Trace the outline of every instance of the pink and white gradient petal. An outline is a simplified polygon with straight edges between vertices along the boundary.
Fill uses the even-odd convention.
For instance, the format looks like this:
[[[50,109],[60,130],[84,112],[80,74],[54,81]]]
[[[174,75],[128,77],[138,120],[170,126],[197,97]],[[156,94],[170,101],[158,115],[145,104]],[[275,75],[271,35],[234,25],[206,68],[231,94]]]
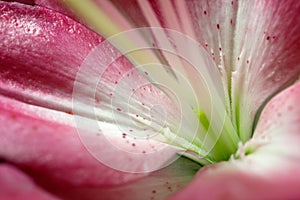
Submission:
[[[189,199],[194,196],[200,199],[208,199],[212,200],[219,199],[261,199],[265,200],[282,199],[298,199],[300,196],[299,185],[300,187],[300,147],[299,143],[300,139],[300,109],[297,105],[300,97],[300,84],[298,83],[274,97],[267,105],[262,114],[254,134],[254,137],[243,146],[241,146],[236,157],[227,162],[223,162],[205,167],[199,171],[197,175],[194,179],[186,188],[170,199]]]

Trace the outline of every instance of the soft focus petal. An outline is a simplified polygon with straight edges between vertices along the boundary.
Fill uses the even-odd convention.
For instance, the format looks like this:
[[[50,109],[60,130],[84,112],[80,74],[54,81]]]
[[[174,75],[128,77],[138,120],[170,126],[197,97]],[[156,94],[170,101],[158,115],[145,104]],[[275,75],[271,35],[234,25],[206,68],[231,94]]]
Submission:
[[[139,177],[132,174],[127,175],[111,169],[101,164],[91,156],[81,143],[75,128],[72,125],[72,118],[66,114],[37,107],[33,107],[13,100],[1,97],[1,123],[4,128],[1,132],[1,149],[0,156],[6,161],[17,164],[36,173],[43,173],[46,181],[46,175],[63,182],[80,186],[81,184],[100,185],[117,185]],[[60,121],[69,122],[69,124],[61,124]]]
[[[125,173],[106,166],[91,156],[81,143],[76,130],[72,125],[72,118],[67,116],[67,114],[27,105],[16,101],[1,97],[1,111],[0,124],[5,128],[1,131],[0,140],[0,157],[4,160],[19,167],[23,171],[27,174],[42,188],[57,196],[67,199],[93,199],[97,196],[107,199],[118,199],[121,194],[124,199],[142,199],[147,196],[147,199],[153,196],[164,197],[176,191],[187,183],[195,173],[199,166],[191,161],[185,160],[178,160],[171,166],[154,173],[143,174]],[[133,168],[142,168],[147,166],[142,163],[134,162],[131,158],[120,155],[114,155],[112,151],[111,154],[105,154],[112,160],[116,160],[124,165],[129,165]],[[126,140],[120,138],[118,144],[134,148],[131,143],[127,144]],[[98,150],[108,152],[107,149],[102,149],[98,146]],[[163,153],[160,153],[157,156],[160,160]],[[103,140],[103,137],[98,136],[98,140]],[[69,123],[61,124],[62,120]],[[137,148],[140,143],[136,142]],[[15,188],[17,193],[19,188]]]
[[[19,200],[31,199],[34,200],[56,200],[60,199],[56,197],[41,188],[29,177],[20,170],[11,165],[7,164],[1,164],[0,167],[0,186],[1,184],[0,193],[0,199]]]
[[[196,178],[183,190],[171,199],[190,199],[195,196],[199,199],[207,199],[211,200],[218,199],[261,199],[265,200],[284,199],[300,199],[300,193],[299,189],[300,183],[300,147],[299,143],[300,139],[300,109],[297,105],[300,97],[300,83],[287,89],[274,98],[267,105],[260,119],[253,139],[252,139],[239,149],[235,159],[229,161],[206,167],[200,170]]]

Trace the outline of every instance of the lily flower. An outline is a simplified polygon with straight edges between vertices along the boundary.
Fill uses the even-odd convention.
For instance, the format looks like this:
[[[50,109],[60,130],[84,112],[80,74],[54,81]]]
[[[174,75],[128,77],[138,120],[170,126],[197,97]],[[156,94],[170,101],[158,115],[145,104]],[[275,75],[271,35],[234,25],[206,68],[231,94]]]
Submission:
[[[299,78],[300,68],[300,4],[299,0],[274,1],[176,0],[172,1],[78,0],[21,0],[17,2],[0,1],[0,163],[0,199],[167,199],[296,199],[300,198],[300,110],[299,106],[300,88]]]

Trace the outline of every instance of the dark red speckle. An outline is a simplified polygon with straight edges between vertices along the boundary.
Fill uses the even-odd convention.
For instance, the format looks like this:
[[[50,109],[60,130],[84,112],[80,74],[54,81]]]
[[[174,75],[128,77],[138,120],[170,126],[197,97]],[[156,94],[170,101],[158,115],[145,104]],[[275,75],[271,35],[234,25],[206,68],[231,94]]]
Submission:
[[[121,112],[122,110],[119,108],[117,108],[117,111]]]
[[[70,114],[68,115],[72,115],[75,114],[71,111],[67,111],[64,113]]]
[[[220,25],[218,23],[217,25],[217,29],[220,29]]]
[[[152,193],[155,194],[156,192],[156,190],[152,190]]]
[[[126,138],[126,135],[128,134],[124,133],[122,135],[123,138]]]
[[[220,46],[219,51],[222,51],[222,48]]]
[[[14,114],[12,114],[11,117],[12,119],[16,119],[18,117]]]
[[[265,39],[270,40],[270,36],[266,36],[268,37]]]
[[[207,15],[207,11],[205,9],[204,11],[204,15]]]
[[[135,147],[137,145],[134,143],[132,143],[132,146]]]

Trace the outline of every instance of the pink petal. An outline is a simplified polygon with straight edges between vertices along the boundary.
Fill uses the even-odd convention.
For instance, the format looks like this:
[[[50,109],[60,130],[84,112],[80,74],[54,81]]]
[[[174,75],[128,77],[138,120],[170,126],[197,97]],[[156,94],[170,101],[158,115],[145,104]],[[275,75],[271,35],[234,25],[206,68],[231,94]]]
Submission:
[[[1,33],[0,56],[1,66],[0,73],[0,93],[6,96],[14,98],[31,104],[71,113],[73,112],[72,107],[73,89],[76,77],[83,61],[93,48],[104,40],[103,39],[82,25],[65,16],[53,11],[39,7],[30,6],[14,3],[0,2],[1,10],[0,16],[2,20],[0,21]],[[127,93],[132,95],[136,89],[139,97],[140,103],[151,108],[153,104],[169,101],[163,93],[151,86],[150,82],[137,73],[132,64],[110,45],[106,43],[97,55],[97,61],[104,63],[113,60],[106,66],[97,66],[86,59],[86,62],[92,65],[89,73],[86,78],[84,87],[81,94],[83,97],[90,87],[86,81],[94,77],[98,77],[102,74],[101,85],[97,86],[96,97],[97,104],[101,104],[101,109],[108,109],[112,100],[112,94],[116,92],[113,88],[120,82],[128,88],[127,86],[132,87]],[[142,100],[146,94],[151,98],[148,100]],[[129,77],[124,81],[125,75]],[[145,88],[154,88],[150,90]],[[145,86],[144,90],[141,86]],[[136,115],[140,113],[132,113]]]
[[[218,91],[225,91],[225,97],[223,101],[232,120],[233,125],[242,141],[245,141],[251,137],[255,115],[269,98],[295,81],[299,75],[300,70],[299,63],[299,52],[300,42],[299,36],[300,24],[298,19],[300,5],[298,0],[278,1],[255,1],[250,3],[246,1],[155,1],[141,1],[135,0],[123,2],[124,1],[101,1],[93,0],[108,17],[113,21],[120,31],[138,27],[158,27],[169,28],[185,34],[197,40],[202,47],[204,47],[215,63],[214,69],[219,71],[218,75],[222,77],[224,88]],[[189,47],[188,42],[184,45],[177,45],[173,36],[166,31],[164,38],[153,33],[154,39],[146,35],[143,36],[154,43],[154,47],[160,47],[160,43],[169,43],[176,50],[183,48],[191,49],[188,53],[198,55],[202,54]],[[175,68],[181,60],[173,57],[159,49],[160,57],[166,58],[164,62]],[[95,20],[93,22],[98,31],[102,33],[107,37],[111,36],[102,25]],[[192,85],[201,85],[201,81],[197,80]],[[205,65],[199,64],[195,66],[200,68]],[[196,74],[186,69],[189,74]],[[201,92],[207,89],[200,87]],[[189,68],[185,66],[179,69]],[[201,74],[206,78],[206,74]],[[193,80],[192,75],[189,80]],[[205,108],[210,106],[204,105]]]
[[[0,52],[1,71],[0,80],[0,93],[26,102],[69,112],[71,108],[67,101],[71,101],[71,96],[75,77],[81,63],[85,57],[94,46],[100,43],[103,39],[83,26],[67,17],[43,8],[14,3],[0,2],[1,9],[0,18],[1,35]]]
[[[81,22],[76,15],[76,13],[71,10],[65,5],[63,4],[63,0],[33,0],[35,5],[36,5],[47,8],[54,11],[61,13],[77,21],[79,21]]]
[[[244,141],[252,132],[252,125],[254,117],[258,109],[270,98],[275,94],[293,83],[298,78],[300,71],[300,35],[298,34],[300,30],[299,16],[300,6],[300,2],[296,0],[290,0],[286,1],[256,1],[252,3],[249,2],[239,1],[239,9],[236,18],[237,18],[234,42],[232,65],[236,71],[233,76],[232,82],[233,86],[233,94],[232,98],[233,104],[237,111],[234,117],[240,124],[238,128]]]
[[[34,0],[0,0],[2,1],[15,2],[24,3],[25,4],[34,5]]]
[[[139,174],[120,172],[103,164],[94,158],[81,143],[76,130],[72,125],[72,119],[67,114],[27,105],[16,101],[1,97],[0,115],[0,123],[1,127],[6,127],[1,131],[0,140],[0,157],[6,161],[19,167],[27,174],[42,188],[57,196],[69,199],[93,199],[97,196],[101,196],[107,199],[118,199],[121,194],[124,199],[140,199],[144,196],[153,197],[151,196],[164,197],[176,191],[187,183],[192,177],[198,168],[198,165],[188,160],[178,160],[169,167],[154,173],[146,174]],[[116,160],[124,165],[129,165],[133,168],[138,167],[147,167],[147,163],[139,163],[132,158],[112,153],[105,155],[112,160]],[[127,144],[121,137],[118,143],[121,147],[126,144],[132,148],[131,144]],[[157,162],[162,158],[163,152],[157,155]],[[69,121],[69,124],[61,124],[60,121]],[[107,152],[107,149],[102,149],[98,147],[99,151]],[[104,138],[97,136],[99,141]],[[20,191],[16,187],[15,192]],[[143,148],[148,148],[145,144]],[[137,141],[136,146],[140,145]],[[147,160],[147,153],[145,157]]]
[[[240,150],[238,155],[240,158],[205,167],[199,171],[197,177],[192,181],[190,185],[170,199],[190,199],[197,196],[201,199],[261,199],[265,200],[282,199],[300,199],[300,193],[299,189],[300,183],[300,147],[299,143],[300,139],[300,109],[298,105],[300,94],[300,82],[282,92],[268,103],[262,114],[252,140],[246,143]],[[246,156],[248,150],[252,152]]]
[[[34,200],[58,200],[58,198],[57,198],[41,188],[29,177],[20,170],[8,164],[4,164],[0,165],[0,186],[1,184],[0,193],[0,199],[19,200],[31,199]]]
[[[167,126],[177,130],[181,125],[181,115],[180,111],[167,95],[155,87],[133,67],[129,61],[100,37],[74,21],[58,13],[39,7],[32,7],[19,4],[2,3],[3,9],[3,16],[5,23],[1,23],[6,34],[2,36],[5,41],[1,49],[3,67],[2,71],[0,92],[4,95],[32,104],[68,113],[74,114],[72,102],[78,96],[84,101],[75,114],[97,120],[103,126],[100,131],[107,135],[117,135],[122,138],[122,134],[135,137],[150,138]],[[27,27],[35,27],[35,32],[27,34]],[[7,17],[15,18],[23,23],[23,26],[15,26],[21,24]],[[103,42],[94,51],[90,50],[99,42]],[[135,146],[135,141],[129,141],[131,145]],[[185,130],[195,126],[185,126]],[[139,151],[144,153],[144,148]],[[93,84],[90,80],[96,80]],[[56,20],[62,22],[57,24]],[[45,50],[46,45],[49,49]]]
[[[77,133],[73,119],[72,104],[72,91],[76,75],[83,60],[93,47],[101,42],[102,38],[70,19],[58,13],[38,7],[32,7],[19,4],[0,2],[1,8],[1,29],[5,34],[1,34],[3,41],[0,48],[2,68],[1,75],[1,107],[0,125],[5,128],[1,133],[0,145],[6,147],[0,151],[0,157],[18,166],[27,173],[42,187],[59,196],[72,199],[92,198],[96,195],[103,195],[108,199],[119,198],[119,193],[126,199],[132,199],[134,194],[139,199],[146,196],[150,198],[154,196],[163,197],[175,191],[189,180],[194,172],[196,165],[189,170],[179,172],[180,167],[188,162],[172,167],[153,174],[131,174],[118,171],[99,163],[83,146]],[[120,165],[141,171],[151,165],[161,165],[164,157],[169,158],[174,155],[174,149],[169,153],[165,151],[158,154],[152,154],[160,147],[167,146],[156,142],[147,141],[143,142],[135,141],[135,138],[124,138],[119,133],[118,126],[103,120],[108,120],[106,112],[112,112],[110,102],[113,97],[124,94],[123,89],[130,89],[128,96],[135,89],[132,100],[135,106],[150,108],[154,105],[168,105],[169,99],[160,91],[155,88],[133,69],[131,65],[125,58],[121,57],[107,68],[103,69],[101,84],[97,86],[96,99],[97,116],[99,120],[101,131],[95,132],[84,130],[80,136],[82,140],[89,149],[101,153],[102,158]],[[109,60],[120,54],[109,45],[100,50],[99,57]],[[118,154],[116,150],[111,151],[103,146],[97,146],[98,142],[105,145],[107,141],[106,136],[110,142],[128,152],[124,154]],[[82,84],[80,88],[83,96],[90,90],[89,85]],[[129,103],[120,98],[115,98],[116,104],[125,106]],[[125,112],[114,107],[117,116],[127,116]],[[87,83],[98,74],[87,76],[81,83]],[[114,89],[116,82],[122,82],[119,87],[120,91]],[[98,66],[93,66],[89,72],[97,72]],[[134,157],[135,153],[144,159],[137,161]],[[148,175],[150,179],[143,179],[137,182],[133,181]],[[85,63],[94,64],[88,58]],[[135,188],[143,188],[138,193]],[[82,113],[89,117],[90,113]],[[128,120],[121,122],[126,124]]]

